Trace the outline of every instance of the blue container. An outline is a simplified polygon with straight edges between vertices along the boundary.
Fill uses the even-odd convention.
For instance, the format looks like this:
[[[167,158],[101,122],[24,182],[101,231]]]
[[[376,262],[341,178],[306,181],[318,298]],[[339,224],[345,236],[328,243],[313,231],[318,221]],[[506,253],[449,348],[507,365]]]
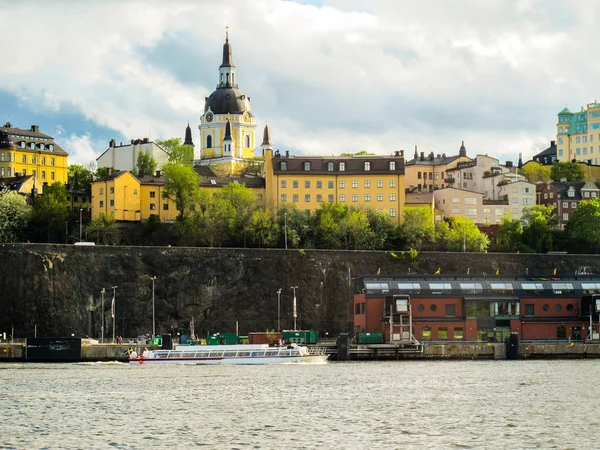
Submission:
[[[187,344],[189,339],[190,339],[190,335],[186,334],[184,334],[180,336],[179,343],[182,344]]]

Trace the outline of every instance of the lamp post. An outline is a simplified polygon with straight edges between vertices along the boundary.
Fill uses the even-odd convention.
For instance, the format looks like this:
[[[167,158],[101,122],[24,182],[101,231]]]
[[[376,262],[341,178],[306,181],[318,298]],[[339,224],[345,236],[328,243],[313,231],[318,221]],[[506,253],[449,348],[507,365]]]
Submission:
[[[280,296],[282,291],[281,287],[277,292],[278,299],[277,304],[277,329],[279,333],[281,331],[280,322]]]
[[[285,245],[285,249],[288,249],[287,236],[287,212],[284,212],[284,227]]]
[[[155,284],[156,276],[152,277],[151,276],[152,284],[152,338],[154,341],[155,335]]]
[[[293,295],[293,311],[294,327],[294,331],[296,331],[297,325],[296,327],[297,319],[297,305],[296,294],[296,290],[298,287],[299,286],[294,286],[290,288],[293,289],[294,294]]]
[[[80,209],[80,231],[80,237],[79,242],[82,242],[82,213],[83,209],[81,207]]]
[[[116,308],[115,304],[116,290],[117,286],[112,286],[113,292],[113,297],[111,305],[111,313],[113,321],[113,345],[115,342],[115,324]]]
[[[104,311],[104,298],[105,290],[106,289],[102,288],[101,293],[101,309],[102,313],[101,318],[101,343],[103,343],[103,341],[105,325],[104,320],[105,322]]]

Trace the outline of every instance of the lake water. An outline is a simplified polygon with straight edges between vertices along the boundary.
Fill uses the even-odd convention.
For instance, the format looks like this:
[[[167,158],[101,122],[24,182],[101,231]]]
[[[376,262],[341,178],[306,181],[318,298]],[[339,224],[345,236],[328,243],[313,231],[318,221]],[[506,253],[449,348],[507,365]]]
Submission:
[[[412,448],[593,449],[600,448],[600,360],[571,361],[454,361],[330,363],[319,365],[238,366],[133,366],[117,363],[63,364],[0,364],[0,448],[98,449],[103,448],[149,449],[193,448],[224,449],[264,448],[269,449],[311,449],[315,448],[374,449]]]

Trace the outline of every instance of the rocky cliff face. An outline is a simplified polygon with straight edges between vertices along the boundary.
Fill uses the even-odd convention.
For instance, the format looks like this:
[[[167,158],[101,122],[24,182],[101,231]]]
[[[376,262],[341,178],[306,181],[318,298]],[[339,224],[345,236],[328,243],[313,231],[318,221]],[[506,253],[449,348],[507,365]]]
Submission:
[[[33,336],[35,325],[39,336],[59,336],[69,335],[99,337],[104,302],[105,336],[112,336],[111,302],[113,291],[112,286],[116,286],[116,306],[115,331],[117,335],[132,337],[152,332],[152,277],[156,276],[154,295],[157,333],[188,333],[193,319],[197,336],[215,332],[236,332],[236,322],[240,334],[277,328],[277,290],[281,288],[281,329],[293,328],[291,286],[297,286],[298,329],[316,329],[333,335],[348,329],[351,293],[348,276],[373,275],[380,269],[381,276],[414,273],[433,273],[440,267],[443,274],[487,274],[494,277],[498,267],[501,275],[538,274],[550,276],[556,267],[560,276],[585,270],[589,273],[599,273],[600,257],[580,255],[471,254],[467,253],[420,253],[414,261],[404,252],[366,252],[182,248],[156,247],[79,247],[58,245],[4,244],[0,249],[0,333],[15,330],[15,337]],[[102,302],[101,288],[107,290]]]

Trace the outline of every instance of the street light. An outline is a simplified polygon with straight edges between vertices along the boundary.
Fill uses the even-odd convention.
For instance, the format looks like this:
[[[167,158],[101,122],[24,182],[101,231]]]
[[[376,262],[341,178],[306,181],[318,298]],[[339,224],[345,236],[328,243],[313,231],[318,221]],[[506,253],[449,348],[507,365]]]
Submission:
[[[111,313],[113,321],[113,345],[115,342],[115,324],[116,308],[115,304],[116,290],[117,286],[112,286],[113,292],[113,296],[111,306]]]
[[[293,295],[293,312],[294,326],[294,330],[295,332],[297,328],[296,324],[297,318],[297,309],[296,304],[297,306],[296,294],[296,290],[298,287],[299,286],[294,286],[290,288],[293,289],[294,294]]]
[[[103,343],[104,332],[105,326],[104,319],[105,321],[104,312],[104,300],[105,288],[102,288],[101,292],[101,296],[102,300],[101,303],[102,307],[101,308],[102,312],[101,321],[101,343]]]
[[[81,207],[80,210],[80,238],[79,242],[82,242],[82,213],[83,209]]]
[[[277,292],[278,297],[277,308],[277,329],[279,333],[281,331],[280,322],[280,296],[282,291],[281,287]]]
[[[287,212],[284,212],[284,227],[285,245],[285,249],[288,249],[287,236]]]
[[[151,276],[152,284],[152,338],[154,341],[155,335],[155,289],[155,284],[156,276],[152,277]]]

